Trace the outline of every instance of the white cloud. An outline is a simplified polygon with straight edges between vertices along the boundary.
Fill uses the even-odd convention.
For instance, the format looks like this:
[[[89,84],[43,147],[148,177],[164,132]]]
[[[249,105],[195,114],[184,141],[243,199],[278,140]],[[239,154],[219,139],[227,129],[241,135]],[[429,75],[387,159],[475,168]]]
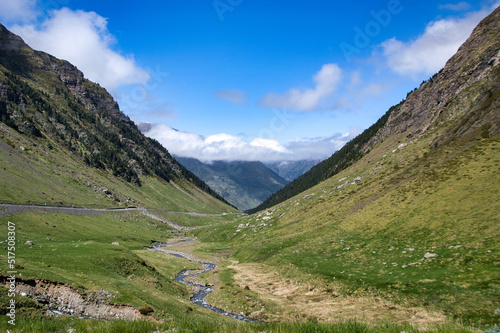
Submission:
[[[163,124],[155,125],[145,134],[157,140],[173,154],[179,156],[196,158],[203,161],[226,160],[244,160],[248,161],[265,160],[273,160],[273,156],[280,155],[288,155],[289,153],[286,149],[276,141],[272,140],[257,139],[249,143],[245,142],[241,138],[223,133],[212,135],[206,137],[191,133],[178,131]]]
[[[342,134],[338,133],[326,138],[306,138],[299,140],[290,141],[287,145],[288,149],[293,152],[296,157],[292,160],[311,159],[322,159],[326,158],[330,156],[336,151],[340,149],[348,141],[349,134]]]
[[[483,10],[475,12],[469,13],[465,18],[448,18],[435,21],[428,24],[423,34],[413,41],[405,42],[400,41],[395,38],[387,40],[381,44],[388,66],[394,71],[402,75],[414,77],[419,74],[423,74],[430,75],[440,70],[445,65],[447,60],[454,54],[470,35],[479,22],[491,12],[491,10]]]
[[[465,2],[460,2],[456,4],[454,4],[450,3],[441,5],[438,7],[441,9],[456,11],[462,11],[470,9],[471,5],[469,3]]]
[[[107,29],[107,20],[94,12],[75,11],[65,8],[51,12],[49,17],[39,27],[34,25],[17,25],[11,28],[13,32],[21,36],[28,45],[35,49],[44,51],[57,57],[67,60],[76,66],[90,79],[113,91],[119,86],[131,84],[144,84],[149,80],[150,76],[148,72],[137,66],[132,55],[122,55],[111,48],[115,43],[115,39]]]
[[[317,74],[312,78],[316,85],[313,89],[299,90],[301,89],[292,89],[283,95],[276,93],[269,93],[260,100],[260,105],[271,108],[285,108],[302,111],[312,111],[316,110],[320,107],[322,102],[331,97],[339,85],[342,74],[342,71],[337,64],[325,64]]]
[[[289,151],[275,140],[267,139],[257,138],[250,142],[251,147],[252,146],[257,147],[261,147],[269,149],[276,152],[287,153],[289,153]]]
[[[178,131],[164,124],[151,126],[146,135],[157,140],[174,155],[178,156],[195,158],[205,162],[220,160],[229,161],[260,161],[264,162],[289,160],[318,159],[323,159],[330,156],[361,131],[353,128],[348,134],[336,134],[328,138],[307,138],[288,142],[285,146],[274,140],[257,138],[248,143],[238,137],[222,133],[205,137],[192,133]]]
[[[228,90],[217,90],[213,92],[216,96],[216,97],[222,100],[228,101],[234,104],[239,105],[243,105],[247,103],[247,97],[244,91],[237,89],[232,89]]]
[[[31,21],[36,18],[37,13],[36,9],[36,0],[2,0],[0,3],[0,20],[5,23],[18,22],[27,22]]]

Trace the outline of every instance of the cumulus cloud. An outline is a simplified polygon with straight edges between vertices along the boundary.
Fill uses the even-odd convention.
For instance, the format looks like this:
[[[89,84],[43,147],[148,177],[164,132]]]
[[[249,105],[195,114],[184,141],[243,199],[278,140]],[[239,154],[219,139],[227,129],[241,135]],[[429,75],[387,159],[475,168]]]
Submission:
[[[37,50],[41,50],[68,61],[75,65],[91,80],[97,82],[111,91],[122,85],[135,84],[145,84],[150,78],[149,73],[137,65],[132,55],[123,55],[112,49],[116,39],[107,31],[107,20],[94,12],[74,11],[67,8],[51,11],[48,18],[39,26],[32,24],[19,25],[13,26],[11,30],[22,37],[28,45]]]
[[[229,90],[218,90],[214,91],[215,96],[219,99],[231,102],[232,103],[238,105],[243,105],[247,103],[247,97],[244,91],[237,89],[231,89]]]
[[[36,0],[2,0],[0,3],[0,20],[5,23],[17,22],[19,21],[23,22],[27,22],[31,21],[36,18],[37,13],[36,9]]]
[[[197,134],[179,131],[163,124],[147,126],[146,135],[157,140],[173,154],[177,156],[195,158],[206,162],[219,160],[230,161],[260,161],[264,162],[290,160],[316,159],[323,159],[331,155],[340,148],[355,135],[359,134],[359,129],[353,129],[347,134],[336,134],[328,138],[309,138],[291,141],[284,145],[275,140],[256,138],[250,142],[246,142],[242,138],[222,133],[205,137]]]
[[[314,83],[316,84],[314,88],[310,89],[302,90],[294,88],[284,94],[270,93],[261,98],[259,104],[265,107],[274,108],[286,108],[301,111],[312,111],[316,110],[320,107],[322,102],[332,97],[340,82],[342,74],[342,71],[337,64],[325,64],[317,74],[313,78]]]
[[[447,60],[457,51],[460,46],[470,35],[478,23],[492,11],[490,10],[483,10],[475,12],[469,13],[465,18],[447,18],[431,22],[427,25],[424,33],[416,39],[412,41],[406,42],[401,41],[394,38],[387,40],[381,44],[382,49],[388,65],[392,70],[402,75],[407,76],[414,77],[419,74],[423,74],[430,75],[440,70],[445,65]]]

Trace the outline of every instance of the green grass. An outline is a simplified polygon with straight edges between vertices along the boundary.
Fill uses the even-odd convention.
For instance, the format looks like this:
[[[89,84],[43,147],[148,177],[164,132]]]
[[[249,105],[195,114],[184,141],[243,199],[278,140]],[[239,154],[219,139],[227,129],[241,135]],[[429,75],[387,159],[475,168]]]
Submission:
[[[420,330],[410,325],[401,325],[387,324],[376,326],[368,326],[364,324],[355,322],[347,322],[330,325],[315,323],[276,323],[263,325],[211,320],[196,318],[175,319],[169,322],[159,323],[148,321],[112,321],[80,320],[73,318],[63,317],[65,318],[40,320],[24,319],[18,320],[15,328],[8,326],[4,318],[0,319],[0,328],[8,329],[12,332],[20,333],[73,332],[78,333],[82,332],[109,333],[137,333],[170,332],[197,333],[220,332],[235,333],[239,332],[246,333],[264,332],[287,333],[392,333],[410,332],[417,333],[421,332],[434,333],[472,333],[473,330],[455,325],[445,325],[435,328]]]
[[[37,214],[25,213],[0,219],[0,226],[6,227],[7,220],[16,224],[16,263],[24,268],[18,270],[22,278],[40,278],[67,283],[84,293],[102,289],[109,291],[115,296],[113,302],[129,304],[137,307],[150,306],[154,309],[153,316],[161,321],[113,321],[81,320],[64,316],[57,318],[44,318],[45,310],[30,299],[16,295],[18,310],[15,328],[11,327],[3,315],[0,321],[0,327],[15,332],[65,332],[72,328],[77,332],[148,332],[176,330],[182,332],[337,332],[400,332],[408,327],[399,325],[373,326],[352,322],[327,325],[314,322],[292,323],[275,323],[263,325],[240,323],[226,317],[211,313],[190,304],[188,300],[190,294],[185,286],[177,283],[172,277],[183,268],[197,268],[198,264],[143,249],[152,239],[162,241],[176,236],[178,232],[167,228],[157,229],[152,226],[154,220],[129,212],[119,214],[115,212],[97,216],[84,216],[60,214]],[[221,269],[220,273],[211,276],[221,280],[226,295],[247,307],[241,311],[258,311],[262,305],[250,290],[241,290],[234,285],[231,270]],[[0,291],[1,308],[5,310],[8,299],[5,288]],[[252,306],[245,302],[246,296],[256,301]],[[33,246],[24,245],[28,239],[34,242]],[[6,262],[6,253],[2,251],[2,262]],[[110,245],[117,240],[120,245]],[[272,309],[272,305],[264,304],[267,308]],[[4,266],[0,274],[5,274]]]
[[[174,259],[167,260],[172,267],[168,275],[160,274],[156,269],[137,254],[143,252],[145,246],[149,246],[151,240],[163,241],[172,235],[172,231],[167,226],[153,227],[154,220],[141,216],[130,214],[122,214],[118,216],[114,213],[101,216],[84,216],[57,214],[29,214],[25,213],[0,219],[0,225],[6,228],[7,220],[16,224],[16,263],[24,268],[19,271],[22,278],[40,278],[67,283],[75,287],[87,290],[95,290],[102,288],[115,294],[115,301],[140,306],[156,302],[155,306],[160,306],[159,300],[155,300],[143,293],[142,285],[155,292],[159,285],[166,295],[184,295],[188,292],[169,278],[182,268]],[[35,242],[32,246],[24,245],[27,240]],[[3,266],[1,272],[2,276],[6,274],[7,267]],[[2,250],[2,257],[6,259],[6,253]],[[119,241],[119,245],[111,245]]]
[[[495,194],[495,188],[487,187],[498,162],[498,141],[485,139],[480,145],[445,159],[446,151],[429,153],[409,149],[403,152],[405,161],[398,160],[402,170],[410,165],[419,170],[405,176],[392,171],[396,159],[380,156],[378,161],[367,162],[312,189],[308,198],[303,194],[274,209],[268,221],[257,215],[236,219],[233,215],[200,217],[157,210],[165,217],[189,225],[201,225],[200,229],[183,232],[184,237],[194,233],[207,245],[202,251],[224,255],[245,262],[259,262],[275,268],[283,278],[332,289],[349,297],[392,297],[391,301],[402,307],[424,306],[445,313],[451,319],[486,328],[495,322],[494,312],[498,306],[498,226],[489,222],[498,216],[497,206],[474,205]],[[189,290],[175,281],[172,276],[186,267],[195,268],[196,264],[143,249],[153,240],[164,241],[180,234],[156,221],[132,212],[113,212],[98,216],[28,213],[0,218],[0,225],[5,227],[8,220],[16,224],[18,246],[16,256],[23,278],[37,277],[67,283],[84,291],[104,289],[114,293],[115,301],[139,307],[150,306],[154,309],[153,316],[165,322],[136,322],[80,320],[73,318],[41,319],[32,317],[41,311],[34,306],[27,316],[19,315],[17,328],[19,332],[57,332],[73,328],[80,332],[142,332],[167,331],[174,328],[183,332],[398,332],[405,331],[420,332],[417,328],[405,324],[348,322],[328,325],[316,322],[313,316],[300,321],[256,326],[237,322],[189,304]],[[221,262],[219,270],[204,278],[208,282],[217,281],[217,293],[210,297],[214,303],[235,312],[252,313],[264,307],[271,313],[279,311],[279,307],[261,298],[253,291],[235,285],[234,271],[226,268],[227,263]],[[472,332],[469,328],[458,323],[431,327],[430,332]],[[336,191],[338,179],[346,177],[354,178],[360,174],[365,177],[361,184]],[[159,201],[169,193],[164,189],[146,185],[150,202]],[[439,255],[434,259],[422,259],[428,251]],[[383,164],[376,174],[370,175],[370,169]],[[35,241],[32,247],[23,244],[28,240]],[[10,328],[3,318],[0,327]],[[388,173],[393,173],[387,181],[381,182]],[[185,204],[180,201],[177,207],[181,209]],[[389,189],[382,196],[381,188]],[[110,245],[116,241],[121,245]]]

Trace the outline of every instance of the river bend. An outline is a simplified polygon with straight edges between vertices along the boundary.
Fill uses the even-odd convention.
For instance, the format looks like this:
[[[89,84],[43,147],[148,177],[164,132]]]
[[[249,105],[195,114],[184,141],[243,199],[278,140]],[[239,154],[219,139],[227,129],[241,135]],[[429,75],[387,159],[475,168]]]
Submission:
[[[199,260],[190,254],[174,251],[165,250],[164,247],[186,242],[193,240],[190,239],[168,244],[155,242],[149,249],[153,251],[171,255],[189,260],[201,264],[203,269],[199,270],[184,270],[178,273],[175,277],[178,282],[194,287],[193,295],[190,299],[192,303],[196,304],[214,312],[236,319],[247,322],[256,322],[256,321],[244,315],[230,312],[224,310],[209,304],[206,301],[206,297],[214,291],[211,287],[190,281],[186,281],[187,277],[194,277],[214,270],[218,267],[213,263]]]

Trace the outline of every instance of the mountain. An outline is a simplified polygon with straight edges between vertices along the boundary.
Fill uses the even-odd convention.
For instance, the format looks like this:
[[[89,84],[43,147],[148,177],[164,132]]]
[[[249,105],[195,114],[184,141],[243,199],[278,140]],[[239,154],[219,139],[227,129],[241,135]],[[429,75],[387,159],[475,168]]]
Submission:
[[[429,130],[446,127],[446,131],[433,144],[434,148],[459,136],[466,135],[480,127],[485,126],[485,130],[490,137],[498,133],[497,113],[493,106],[497,99],[495,82],[484,81],[484,76],[491,72],[498,62],[498,56],[495,42],[499,39],[495,35],[481,29],[481,24],[469,39],[447,63],[445,67],[428,80],[423,82],[419,88],[409,93],[401,103],[392,107],[374,124],[327,159],[314,166],[311,170],[275,193],[262,204],[254,209],[254,212],[274,206],[314,186],[351,166],[369,153],[377,144],[403,133],[407,136],[402,142],[415,138],[425,137]],[[475,102],[465,107],[458,96],[473,98]],[[480,85],[486,86],[484,91],[477,90]]]
[[[177,160],[206,183],[216,192],[232,204],[242,211],[250,209],[260,204],[273,193],[289,183],[277,174],[260,162],[232,161],[214,161],[210,163],[203,163],[196,159],[191,158],[177,157]]]
[[[121,112],[116,102],[108,92],[97,84],[85,79],[83,73],[67,61],[61,60],[43,52],[34,50],[0,24],[0,140],[3,170],[0,182],[1,187],[0,202],[76,205],[88,204],[99,205],[125,205],[131,202],[145,203],[145,193],[157,186],[174,189],[182,197],[198,197],[190,208],[170,200],[172,208],[196,210],[196,201],[200,200],[200,208],[216,207],[224,209],[223,198],[210,189],[206,184],[176,161],[157,141],[145,137],[131,120]],[[95,192],[107,194],[95,197]]]
[[[328,159],[282,189],[261,207],[266,209],[211,232],[200,235],[202,240],[215,243],[218,248],[231,248],[233,253],[230,259],[240,264],[230,266],[236,273],[234,283],[261,296],[262,302],[286,298],[279,311],[292,319],[296,313],[306,313],[318,322],[343,320],[347,317],[371,321],[410,322],[414,324],[456,321],[484,330],[498,323],[500,304],[500,199],[500,7],[482,21],[441,71],[409,93],[404,101],[393,107],[375,124]]]
[[[308,171],[314,166],[320,162],[320,160],[301,160],[297,161],[289,161],[269,162],[263,163],[268,167],[275,172],[280,176],[286,180],[290,182],[294,180]]]

